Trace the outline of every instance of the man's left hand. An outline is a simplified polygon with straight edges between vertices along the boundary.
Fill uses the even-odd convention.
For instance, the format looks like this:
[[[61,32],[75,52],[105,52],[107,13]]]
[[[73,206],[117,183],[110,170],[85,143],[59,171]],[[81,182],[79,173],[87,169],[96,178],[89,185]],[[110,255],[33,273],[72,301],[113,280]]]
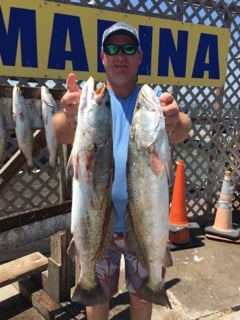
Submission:
[[[164,116],[165,116],[165,120],[166,130],[169,135],[173,132],[178,122],[179,118],[179,108],[177,103],[173,96],[169,93],[168,92],[165,92],[160,96],[159,100],[161,104]]]

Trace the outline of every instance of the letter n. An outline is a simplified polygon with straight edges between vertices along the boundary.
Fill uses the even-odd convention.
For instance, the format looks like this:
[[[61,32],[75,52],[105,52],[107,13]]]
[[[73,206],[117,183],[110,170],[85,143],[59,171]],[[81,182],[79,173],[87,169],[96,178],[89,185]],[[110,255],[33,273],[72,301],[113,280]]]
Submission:
[[[186,69],[187,54],[188,32],[186,31],[178,31],[177,48],[175,45],[172,33],[170,29],[162,28],[161,27],[159,37],[159,50],[158,71],[158,75],[166,77],[168,76],[169,65],[170,59],[172,64],[173,70],[175,77],[185,77]]]

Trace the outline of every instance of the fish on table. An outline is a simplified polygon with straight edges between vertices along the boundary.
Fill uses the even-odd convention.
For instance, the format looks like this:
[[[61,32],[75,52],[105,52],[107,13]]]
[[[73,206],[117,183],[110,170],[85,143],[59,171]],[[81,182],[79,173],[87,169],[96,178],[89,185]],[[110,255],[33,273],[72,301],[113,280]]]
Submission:
[[[126,218],[129,237],[132,241],[132,245],[136,250],[140,260],[148,271],[148,276],[140,290],[140,294],[143,299],[172,308],[164,288],[163,269],[171,263],[171,258],[167,248],[168,235],[169,229],[168,225],[169,203],[169,181],[171,166],[169,145],[168,138],[165,128],[165,122],[160,103],[151,87],[146,84],[141,89],[138,96],[133,116],[130,133],[128,153],[127,172],[127,178],[129,201],[127,214]]]
[[[16,84],[13,89],[12,96],[12,106],[13,118],[15,125],[15,129],[17,141],[19,148],[22,152],[26,160],[27,164],[28,172],[30,173],[34,167],[33,156],[32,154],[33,150],[33,137],[28,109],[27,104],[26,104],[20,88]]]
[[[49,164],[50,168],[55,168],[56,163],[57,151],[58,145],[55,133],[53,127],[52,122],[52,118],[54,114],[58,111],[57,104],[55,100],[50,92],[46,86],[42,86],[41,89],[41,109],[44,126],[45,130],[45,134],[46,142],[49,154]]]
[[[85,83],[82,90],[77,119],[77,126],[71,154],[68,162],[67,171],[73,174],[72,182],[71,230],[73,237],[67,252],[73,257],[76,255],[80,265],[80,275],[72,297],[72,301],[79,302],[85,305],[91,305],[105,302],[106,298],[103,290],[97,278],[95,270],[96,262],[103,257],[104,252],[108,245],[112,232],[114,221],[114,217],[111,212],[111,194],[113,171],[112,123],[109,93],[104,84],[94,92],[94,80],[91,76]]]

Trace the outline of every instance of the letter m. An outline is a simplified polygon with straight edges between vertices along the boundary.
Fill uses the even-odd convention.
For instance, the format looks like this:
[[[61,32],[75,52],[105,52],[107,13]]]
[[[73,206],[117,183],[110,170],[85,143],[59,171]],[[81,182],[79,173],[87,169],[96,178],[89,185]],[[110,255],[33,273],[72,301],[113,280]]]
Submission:
[[[37,47],[36,30],[36,26],[35,11],[26,9],[16,8],[11,8],[10,13],[8,31],[6,28],[4,23],[3,16],[1,8],[0,9],[0,56],[2,60],[3,65],[10,66],[15,66],[16,62],[17,51],[18,45],[18,38],[20,37],[21,58],[22,66],[25,67],[37,67]]]

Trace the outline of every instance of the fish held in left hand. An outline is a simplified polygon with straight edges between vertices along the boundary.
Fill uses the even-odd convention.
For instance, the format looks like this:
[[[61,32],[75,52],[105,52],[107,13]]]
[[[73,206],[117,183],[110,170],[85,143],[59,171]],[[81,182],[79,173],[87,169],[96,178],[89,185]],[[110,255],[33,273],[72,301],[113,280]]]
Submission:
[[[107,246],[111,236],[113,227],[114,219],[111,212],[111,191],[113,172],[112,128],[112,121],[109,95],[104,83],[98,90],[94,91],[94,80],[91,76],[83,87],[78,111],[77,124],[73,146],[68,165],[68,172],[73,172],[72,197],[71,224],[71,231],[73,235],[73,239],[69,247],[69,252],[73,257],[75,252],[80,264],[80,276],[72,297],[72,301],[79,302],[85,305],[92,305],[102,303],[107,300],[103,290],[95,273],[96,262],[103,257],[104,250]]]
[[[168,234],[169,230],[168,225],[169,201],[169,182],[171,167],[169,144],[165,127],[165,123],[161,106],[151,87],[147,85],[143,85],[139,93],[134,112],[131,128],[129,141],[127,171],[127,176],[129,200],[127,216],[126,217],[130,241],[136,251],[139,255],[139,259],[148,271],[148,276],[140,290],[140,295],[143,299],[172,308],[164,288],[164,278],[162,274],[165,269],[171,262],[170,254],[167,248]]]

